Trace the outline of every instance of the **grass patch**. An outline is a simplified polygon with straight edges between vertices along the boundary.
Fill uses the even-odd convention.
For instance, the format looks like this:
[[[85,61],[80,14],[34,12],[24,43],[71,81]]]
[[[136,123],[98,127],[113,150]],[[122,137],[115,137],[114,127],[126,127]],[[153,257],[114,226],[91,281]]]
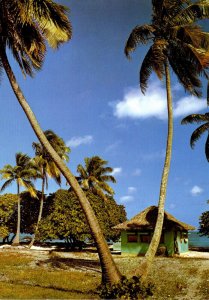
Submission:
[[[0,279],[1,299],[99,299],[98,295],[94,292],[99,285],[101,278],[101,274],[98,260],[98,256],[86,253],[75,254],[70,257],[66,256],[62,257],[58,254],[52,255],[43,254],[39,257],[32,255],[32,252],[24,253],[12,251],[0,251]],[[188,299],[207,299],[209,292],[209,260],[205,259],[179,258],[174,258],[156,257],[152,270],[149,276],[149,280],[155,286],[154,295],[149,299],[156,300],[162,300],[173,299],[177,300]],[[129,278],[134,275],[134,270],[141,264],[142,257],[114,256],[115,261],[123,274]]]
[[[201,280],[200,284],[198,288],[198,292],[201,296],[202,294],[202,299],[208,299],[209,291],[209,271],[207,268],[204,272],[203,274],[202,272]]]
[[[93,292],[100,283],[100,276],[97,276],[93,273],[91,274],[74,270],[61,270],[54,268],[49,268],[43,265],[39,266],[31,267],[31,262],[33,259],[19,253],[0,253],[0,281],[1,299],[68,299],[94,299],[99,297]]]

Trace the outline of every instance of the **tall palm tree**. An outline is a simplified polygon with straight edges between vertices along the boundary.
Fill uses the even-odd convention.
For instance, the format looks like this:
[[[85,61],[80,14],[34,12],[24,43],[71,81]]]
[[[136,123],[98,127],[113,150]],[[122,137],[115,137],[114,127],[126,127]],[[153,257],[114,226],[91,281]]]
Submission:
[[[11,1],[3,0],[0,3],[0,59],[1,65],[4,69],[10,82],[11,86],[18,101],[26,115],[36,135],[40,142],[46,149],[65,178],[76,194],[83,210],[95,241],[100,259],[103,277],[103,281],[107,281],[113,284],[120,281],[121,275],[112,257],[97,219],[91,206],[85,195],[71,171],[66,166],[63,161],[50,144],[43,132],[34,114],[26,100],[18,84],[7,57],[6,51],[7,45],[12,52],[21,69],[24,74],[32,75],[33,69],[40,69],[43,62],[46,49],[45,43],[48,42],[50,46],[55,48],[60,44],[67,41],[71,38],[71,27],[67,17],[65,8],[51,0],[15,0]]]
[[[79,174],[78,178],[77,176],[78,181],[81,185],[84,190],[90,190],[95,194],[99,196],[104,200],[106,200],[106,193],[110,196],[114,194],[114,193],[113,189],[109,186],[107,182],[111,182],[115,183],[116,181],[114,177],[110,174],[114,171],[111,167],[106,167],[106,166],[108,162],[104,160],[98,156],[92,156],[94,157],[84,159],[85,163],[85,167],[83,167],[80,163],[77,168],[77,171]]]
[[[195,123],[199,124],[204,122],[204,124],[203,124],[196,129],[192,134],[190,140],[191,149],[192,148],[194,148],[196,141],[205,133],[207,133],[207,137],[205,145],[205,153],[207,161],[209,162],[209,113],[204,113],[206,114],[193,114],[189,115],[183,119],[182,118],[181,124],[186,124],[191,123],[189,124]]]
[[[161,81],[165,77],[167,97],[168,127],[166,153],[160,188],[158,207],[158,215],[152,240],[141,267],[143,278],[145,280],[159,244],[164,218],[164,209],[171,158],[173,131],[173,120],[172,105],[171,84],[169,67],[171,67],[185,90],[196,96],[201,97],[201,85],[200,76],[203,75],[208,78],[206,71],[209,65],[209,37],[208,33],[202,31],[201,27],[193,23],[201,19],[209,17],[209,1],[199,1],[195,3],[189,0],[152,0],[152,23],[140,26],[133,29],[127,41],[125,48],[125,53],[128,58],[130,57],[130,52],[134,51],[139,44],[145,45],[151,43],[151,45],[142,63],[140,70],[140,87],[143,93],[145,93],[148,85],[148,80],[153,70]]]
[[[35,151],[35,158],[33,159],[36,166],[38,170],[40,176],[39,176],[42,180],[42,185],[40,203],[39,213],[37,223],[35,229],[34,235],[29,246],[30,249],[34,243],[36,234],[37,230],[38,232],[38,227],[42,217],[44,199],[45,195],[45,187],[47,190],[48,186],[48,176],[52,178],[60,185],[61,183],[61,175],[60,170],[59,170],[54,162],[51,157],[41,143],[35,143],[35,141],[32,145]],[[46,130],[44,133],[47,139],[59,155],[63,160],[68,161],[69,159],[68,153],[70,152],[70,148],[66,146],[64,140],[57,135],[51,130]]]
[[[20,234],[21,216],[21,212],[20,201],[21,203],[20,188],[21,186],[25,189],[30,193],[32,197],[36,197],[36,192],[33,184],[31,180],[32,179],[36,179],[37,177],[36,169],[35,169],[33,164],[29,156],[20,152],[16,154],[16,166],[6,165],[0,170],[1,178],[2,180],[6,180],[4,184],[2,186],[0,190],[1,191],[3,191],[14,182],[16,182],[17,186],[18,204],[18,209],[17,224],[16,235],[14,239],[12,244],[15,245],[19,245],[20,239]]]

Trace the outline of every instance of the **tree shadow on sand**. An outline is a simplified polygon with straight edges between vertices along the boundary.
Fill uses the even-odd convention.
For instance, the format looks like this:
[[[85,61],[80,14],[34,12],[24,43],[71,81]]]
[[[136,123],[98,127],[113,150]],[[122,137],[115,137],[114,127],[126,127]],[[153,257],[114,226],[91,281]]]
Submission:
[[[70,258],[64,258],[54,255],[50,255],[52,256],[48,259],[43,261],[41,260],[36,263],[39,266],[46,265],[53,268],[63,269],[67,269],[72,268],[76,270],[85,271],[85,272],[88,271],[94,272],[101,273],[101,269],[100,264],[97,260],[90,259]]]

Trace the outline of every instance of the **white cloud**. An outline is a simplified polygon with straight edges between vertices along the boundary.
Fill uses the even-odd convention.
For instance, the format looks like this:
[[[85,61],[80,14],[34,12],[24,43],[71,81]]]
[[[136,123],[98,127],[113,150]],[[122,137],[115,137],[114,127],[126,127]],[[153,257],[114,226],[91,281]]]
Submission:
[[[128,195],[123,196],[120,198],[120,202],[124,203],[129,202],[135,201],[133,200],[135,199],[133,195],[134,194],[135,194],[137,190],[138,189],[132,186],[128,187],[127,195],[128,193]]]
[[[147,90],[145,95],[143,95],[138,87],[130,89],[126,92],[122,100],[118,101],[114,106],[114,115],[120,119],[124,118],[139,119],[145,119],[154,117],[158,119],[165,120],[167,116],[166,90],[157,82],[152,82],[149,86]],[[188,97],[183,97],[173,102],[173,111],[174,117],[180,117],[193,112],[197,112],[205,108],[206,108],[206,102],[203,98],[202,100],[198,99],[193,96],[186,96]],[[179,86],[175,86],[173,90],[178,90]]]
[[[188,96],[182,98],[174,104],[174,117],[180,117],[185,116],[192,113],[197,112],[206,108],[206,102],[204,99],[202,100],[195,98],[197,97],[192,96]]]
[[[73,137],[69,140],[66,143],[67,146],[70,147],[74,148],[79,146],[83,144],[91,144],[93,141],[93,136],[89,135],[85,135],[87,136],[79,137]]]
[[[120,198],[120,202],[123,203],[132,202],[134,199],[134,197],[130,195],[126,195],[128,196],[123,196]]]
[[[196,185],[194,186],[193,187],[190,192],[192,192],[190,193],[194,196],[201,194],[203,191],[204,190],[200,187]]]
[[[137,170],[136,168],[132,174],[134,176],[140,176],[142,172],[141,169],[137,168]]]
[[[117,168],[113,168],[113,170],[111,174],[113,176],[118,175],[122,173],[122,168],[120,167],[115,167]]]
[[[133,194],[138,190],[134,187],[128,187],[128,192],[129,194]]]

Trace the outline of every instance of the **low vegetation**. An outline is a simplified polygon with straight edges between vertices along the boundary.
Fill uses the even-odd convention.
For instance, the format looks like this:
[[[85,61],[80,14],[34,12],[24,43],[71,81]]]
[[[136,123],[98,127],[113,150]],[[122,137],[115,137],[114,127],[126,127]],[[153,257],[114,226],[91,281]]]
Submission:
[[[0,250],[0,277],[1,299],[86,299],[99,299],[97,288],[100,284],[101,272],[98,257],[95,252],[54,252],[27,250]],[[172,299],[193,299],[200,300],[207,299],[209,291],[209,259],[180,258],[173,258],[157,257],[154,262],[153,270],[149,276],[151,283],[154,287],[153,291],[154,295],[147,299],[163,300]],[[114,259],[120,270],[124,274],[129,278],[133,276],[133,271],[141,261],[142,257],[135,257],[115,255]]]

